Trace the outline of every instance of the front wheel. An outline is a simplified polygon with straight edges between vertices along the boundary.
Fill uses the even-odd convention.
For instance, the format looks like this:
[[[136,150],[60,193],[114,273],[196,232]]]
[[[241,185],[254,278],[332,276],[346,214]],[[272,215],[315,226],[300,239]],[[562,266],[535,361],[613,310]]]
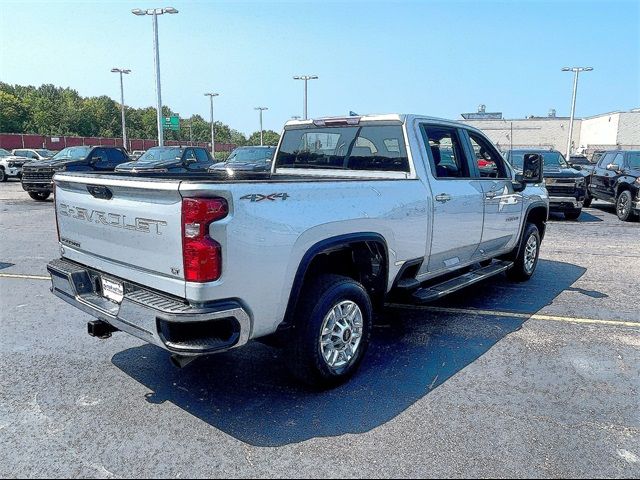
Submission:
[[[5,172],[4,168],[0,167],[0,182],[6,182],[7,180],[7,176]]]
[[[296,314],[292,331],[286,345],[288,368],[297,379],[315,388],[332,388],[345,382],[356,372],[367,350],[372,328],[372,304],[368,293],[360,283],[348,277],[338,275],[326,274],[305,286]]]
[[[580,216],[582,212],[582,209],[575,209],[573,210],[568,210],[564,212],[564,215],[567,220],[577,220]]]
[[[29,196],[33,199],[37,201],[45,201],[49,198],[50,194],[50,192],[28,192]]]
[[[535,271],[538,261],[541,242],[540,234],[536,225],[529,222],[526,226],[519,250],[513,266],[507,273],[508,277],[512,280],[520,282],[529,280]]]
[[[623,221],[631,221],[635,220],[635,215],[632,208],[633,204],[633,199],[630,191],[624,189],[619,195],[616,201],[616,212],[619,219]]]

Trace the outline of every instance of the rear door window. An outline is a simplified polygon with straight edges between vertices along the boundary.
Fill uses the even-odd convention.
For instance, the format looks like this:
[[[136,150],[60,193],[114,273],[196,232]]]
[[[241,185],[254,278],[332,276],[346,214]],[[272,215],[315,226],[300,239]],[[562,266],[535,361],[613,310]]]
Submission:
[[[199,163],[206,163],[210,162],[210,159],[207,151],[201,148],[199,149],[195,149],[195,153]]]
[[[115,167],[124,162],[127,161],[125,154],[121,151],[117,149],[109,149],[107,152],[110,166]]]
[[[454,127],[441,126],[422,124],[421,127],[422,133],[425,138],[425,142],[428,147],[428,154],[431,170],[435,178],[440,179],[466,179],[471,178],[471,174],[468,162],[464,154],[460,137],[458,130]]]

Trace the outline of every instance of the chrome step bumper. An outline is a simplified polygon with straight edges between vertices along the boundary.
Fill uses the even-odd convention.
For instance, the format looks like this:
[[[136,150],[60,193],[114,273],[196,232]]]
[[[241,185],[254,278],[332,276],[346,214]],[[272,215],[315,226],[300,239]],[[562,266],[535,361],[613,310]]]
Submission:
[[[169,297],[130,283],[125,280],[117,279],[125,285],[125,293],[121,302],[117,303],[102,296],[100,290],[100,279],[103,273],[64,259],[57,259],[50,262],[47,267],[52,283],[51,291],[66,302],[122,331],[174,353],[185,355],[198,355],[222,351],[241,346],[247,343],[251,334],[251,321],[247,312],[239,302],[232,300],[227,300],[201,306],[194,306],[178,299]],[[115,278],[111,275],[104,274],[108,278]]]

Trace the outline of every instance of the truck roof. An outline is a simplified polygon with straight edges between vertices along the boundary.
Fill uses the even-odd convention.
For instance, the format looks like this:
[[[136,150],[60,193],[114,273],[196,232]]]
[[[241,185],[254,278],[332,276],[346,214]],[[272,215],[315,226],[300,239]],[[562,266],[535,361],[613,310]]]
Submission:
[[[305,126],[308,126],[325,122],[337,122],[341,120],[348,121],[350,118],[357,122],[395,122],[403,124],[412,122],[415,118],[441,124],[453,125],[473,130],[480,131],[480,130],[469,125],[458,121],[418,114],[412,114],[392,113],[390,114],[375,114],[334,116],[303,120],[290,120],[285,123],[285,128]]]

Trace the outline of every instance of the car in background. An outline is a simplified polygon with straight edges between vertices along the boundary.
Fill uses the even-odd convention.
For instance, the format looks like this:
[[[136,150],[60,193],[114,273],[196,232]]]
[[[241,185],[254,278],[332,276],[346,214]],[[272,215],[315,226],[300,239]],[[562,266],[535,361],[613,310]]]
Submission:
[[[4,182],[11,178],[20,178],[22,172],[22,168],[24,164],[30,161],[28,158],[16,156],[9,151],[5,149],[0,148],[0,182]]]
[[[569,164],[574,167],[578,165],[581,166],[589,166],[593,165],[589,159],[585,156],[581,155],[571,155],[569,160]]]
[[[132,161],[135,161],[143,155],[146,151],[144,150],[134,150],[129,156]]]
[[[53,177],[55,173],[66,171],[75,172],[93,172],[98,173],[113,172],[116,166],[130,160],[125,150],[119,147],[106,147],[76,146],[74,147],[67,147],[50,159],[41,161],[33,161],[24,165],[22,175],[22,186],[32,199],[39,201],[45,201],[53,191]]]
[[[579,218],[586,198],[587,173],[572,167],[561,153],[555,150],[520,149],[507,151],[507,159],[517,172],[521,172],[522,168],[524,155],[530,153],[538,153],[543,157],[544,165],[544,174],[545,184],[549,195],[550,211],[562,212],[567,220],[575,220]]]
[[[229,176],[233,176],[235,172],[267,172],[271,170],[272,161],[277,147],[269,146],[244,146],[234,149],[226,161],[217,163],[211,166],[208,170],[212,173],[226,172]]]
[[[613,150],[604,152],[591,175],[591,180],[589,186],[589,192],[592,198],[614,203],[616,207],[616,213],[619,219],[625,221],[634,221],[640,214],[640,150],[627,151]]]
[[[12,152],[14,156],[29,158],[27,159],[38,161],[46,160],[53,157],[54,153],[47,149],[14,149]]]
[[[116,168],[116,172],[139,173],[205,173],[215,162],[209,151],[202,147],[187,147],[166,146],[151,148],[135,161],[131,161],[120,165]]]

